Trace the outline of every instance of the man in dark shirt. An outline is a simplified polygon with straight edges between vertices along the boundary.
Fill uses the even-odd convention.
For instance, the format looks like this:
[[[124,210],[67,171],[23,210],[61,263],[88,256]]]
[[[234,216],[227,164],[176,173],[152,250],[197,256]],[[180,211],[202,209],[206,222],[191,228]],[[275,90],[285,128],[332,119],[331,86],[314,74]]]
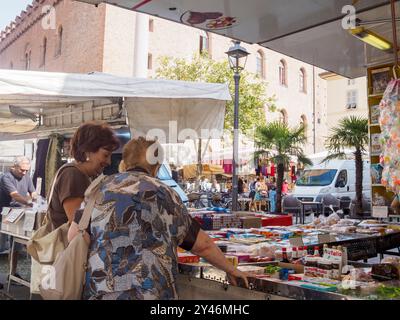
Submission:
[[[33,206],[32,201],[37,199],[37,195],[31,178],[28,173],[30,169],[30,160],[25,157],[18,157],[14,159],[14,164],[10,169],[10,171],[2,175],[0,179],[0,211],[4,207],[10,207]],[[13,268],[12,273],[15,274],[17,263],[17,258],[19,249],[17,245],[16,253],[14,256]],[[5,235],[0,235],[0,243],[5,241],[4,240]],[[0,248],[4,250],[6,248]]]

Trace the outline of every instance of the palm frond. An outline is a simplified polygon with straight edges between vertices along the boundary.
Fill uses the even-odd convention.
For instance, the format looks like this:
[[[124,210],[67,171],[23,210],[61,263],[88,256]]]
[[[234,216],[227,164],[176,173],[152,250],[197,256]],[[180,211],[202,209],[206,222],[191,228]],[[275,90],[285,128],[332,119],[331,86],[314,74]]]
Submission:
[[[344,159],[346,158],[346,154],[343,152],[336,152],[338,153],[333,153],[324,158],[320,163],[322,164],[323,163],[327,162],[331,160],[338,159]]]

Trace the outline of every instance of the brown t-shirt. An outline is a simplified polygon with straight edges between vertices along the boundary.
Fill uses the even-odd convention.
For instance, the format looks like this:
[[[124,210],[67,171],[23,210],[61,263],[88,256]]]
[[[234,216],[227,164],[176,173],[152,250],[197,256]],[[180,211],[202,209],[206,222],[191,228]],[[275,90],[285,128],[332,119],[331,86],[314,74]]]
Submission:
[[[76,167],[72,165],[69,165],[62,169],[58,176],[55,186],[54,191],[49,207],[49,211],[52,222],[55,228],[57,228],[68,221],[66,213],[63,207],[63,203],[66,199],[71,198],[84,198],[84,194],[91,182],[89,177],[83,173]]]

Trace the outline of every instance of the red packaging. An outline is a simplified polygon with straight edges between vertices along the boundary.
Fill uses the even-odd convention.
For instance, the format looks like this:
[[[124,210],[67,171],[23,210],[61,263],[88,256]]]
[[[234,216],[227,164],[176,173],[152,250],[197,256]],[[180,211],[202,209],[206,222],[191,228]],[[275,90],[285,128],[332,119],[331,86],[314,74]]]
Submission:
[[[200,261],[200,257],[192,254],[186,253],[178,253],[178,262],[181,263],[198,263]]]

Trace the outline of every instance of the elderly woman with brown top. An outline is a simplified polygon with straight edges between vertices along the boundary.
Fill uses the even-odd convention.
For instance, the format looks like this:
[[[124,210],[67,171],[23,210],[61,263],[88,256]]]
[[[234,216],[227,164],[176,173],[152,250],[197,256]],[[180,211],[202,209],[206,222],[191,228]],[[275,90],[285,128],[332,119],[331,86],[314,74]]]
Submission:
[[[84,298],[105,300],[128,299],[136,300],[147,299],[178,299],[175,283],[178,271],[178,261],[177,250],[178,246],[204,258],[214,266],[226,272],[232,284],[236,284],[236,279],[240,277],[247,286],[247,276],[229,263],[223,254],[208,235],[200,229],[199,225],[189,214],[176,192],[156,178],[163,157],[161,145],[154,141],[148,141],[141,137],[130,141],[123,150],[123,160],[127,171],[104,178],[91,196],[96,199],[91,218],[89,255]],[[68,238],[72,240],[78,232],[79,214],[77,214],[71,226]]]
[[[73,163],[67,164],[62,167],[59,172],[55,184],[53,195],[49,205],[50,218],[55,229],[67,222],[72,222],[76,211],[80,208],[83,201],[85,191],[90,184],[91,180],[103,172],[104,168],[110,165],[112,152],[118,148],[119,143],[111,128],[107,124],[94,122],[88,122],[80,126],[75,133],[71,141],[71,155],[75,160]]]

